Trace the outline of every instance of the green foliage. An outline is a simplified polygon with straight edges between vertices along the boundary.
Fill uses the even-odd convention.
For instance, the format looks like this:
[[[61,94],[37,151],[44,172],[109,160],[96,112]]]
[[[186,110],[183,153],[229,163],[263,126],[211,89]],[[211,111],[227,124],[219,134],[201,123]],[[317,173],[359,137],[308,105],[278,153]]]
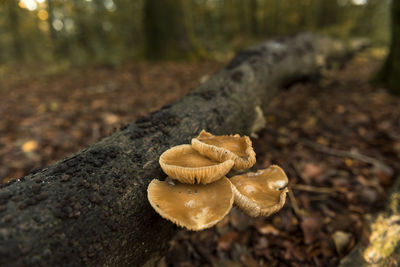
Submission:
[[[206,57],[227,54],[257,41],[272,37],[296,33],[302,31],[318,31],[344,38],[359,36],[367,37],[381,44],[385,44],[388,40],[389,0],[369,0],[364,4],[354,4],[360,1],[350,0],[162,0],[69,0],[1,0],[0,5],[0,62],[17,61],[53,61],[66,60],[75,65],[84,65],[90,63],[115,65],[127,59],[137,58],[179,60],[193,60]]]

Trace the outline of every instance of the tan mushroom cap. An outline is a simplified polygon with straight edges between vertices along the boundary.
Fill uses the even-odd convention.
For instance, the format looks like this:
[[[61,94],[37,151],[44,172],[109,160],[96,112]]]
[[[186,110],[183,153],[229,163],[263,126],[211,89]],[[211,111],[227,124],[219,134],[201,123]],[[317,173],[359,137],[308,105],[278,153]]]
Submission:
[[[187,229],[196,231],[212,227],[225,217],[228,213],[233,205],[234,197],[230,181],[225,176],[223,178],[213,183],[205,185],[201,185],[185,184],[177,182],[173,185],[165,181],[160,181],[156,179],[152,180],[148,187],[148,199],[152,207],[164,218],[171,221],[176,224]]]
[[[233,135],[215,136],[209,133],[204,130],[202,130],[198,136],[191,141],[193,148],[201,154],[217,161],[222,162],[228,160],[234,160],[234,164],[233,169],[238,170],[248,169],[254,165],[256,161],[256,156],[254,151],[252,147],[252,142],[248,136],[239,137],[241,136],[237,134]]]
[[[225,160],[224,162],[220,162],[207,158],[192,148],[192,146],[187,144],[173,147],[165,151],[160,157],[159,162],[164,172],[171,177],[180,181],[180,182],[192,184],[197,183],[205,184],[213,182],[225,176],[231,169],[234,163],[234,160]]]
[[[253,217],[264,216],[268,216],[282,208],[285,203],[286,198],[288,178],[282,169],[276,165],[271,165],[269,168],[252,173],[248,173],[235,176],[230,179],[233,186],[233,190],[235,197],[235,204],[246,214]]]

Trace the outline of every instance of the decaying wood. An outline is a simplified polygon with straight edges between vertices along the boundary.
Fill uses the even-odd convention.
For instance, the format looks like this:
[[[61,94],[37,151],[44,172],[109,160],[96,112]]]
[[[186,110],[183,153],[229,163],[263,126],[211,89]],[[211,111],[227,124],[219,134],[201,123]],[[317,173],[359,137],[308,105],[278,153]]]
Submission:
[[[392,191],[385,211],[378,214],[373,218],[366,218],[367,224],[363,233],[362,239],[352,251],[352,252],[343,259],[340,264],[341,267],[360,266],[399,266],[400,262],[400,175],[392,188]]]
[[[158,156],[170,146],[187,143],[203,129],[218,134],[238,133],[249,134],[257,117],[257,110],[264,108],[280,88],[298,79],[317,75],[329,59],[346,57],[349,51],[342,44],[311,34],[303,34],[280,40],[270,41],[243,51],[232,60],[227,67],[211,77],[192,92],[177,102],[131,124],[110,136],[55,164],[0,187],[0,266],[61,266],[103,265],[112,266],[137,266],[151,260],[157,252],[162,250],[176,230],[175,226],[164,220],[151,209],[146,196],[147,185],[154,178],[164,179],[165,177],[158,164]]]

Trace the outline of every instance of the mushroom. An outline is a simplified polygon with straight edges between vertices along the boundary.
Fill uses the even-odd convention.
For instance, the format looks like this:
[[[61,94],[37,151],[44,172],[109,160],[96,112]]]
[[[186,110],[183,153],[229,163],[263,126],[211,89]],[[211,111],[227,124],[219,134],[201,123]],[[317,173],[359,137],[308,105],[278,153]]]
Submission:
[[[207,157],[215,160],[221,162],[228,160],[233,160],[234,164],[233,169],[238,170],[248,169],[254,165],[256,161],[256,156],[254,151],[252,147],[252,142],[248,136],[239,137],[241,136],[237,134],[233,135],[215,136],[209,133],[204,130],[202,130],[198,136],[191,141],[193,148],[203,155]]]
[[[246,214],[253,217],[264,216],[268,216],[282,208],[285,203],[286,198],[288,178],[282,169],[276,165],[272,165],[266,169],[235,176],[230,179],[233,186],[233,190],[235,197],[235,204]]]
[[[177,182],[173,184],[155,179],[148,185],[148,199],[152,207],[164,218],[182,227],[186,227],[187,229],[196,231],[212,227],[225,217],[230,210],[234,200],[233,190],[230,181],[225,177],[217,181],[206,185],[186,184]]]
[[[225,176],[231,169],[234,164],[234,161],[228,159],[222,162],[213,160],[205,157],[195,150],[191,146],[186,144],[173,147],[165,151],[159,158],[159,162],[164,172],[172,178],[179,180],[180,182],[192,184],[199,183],[205,184],[213,182]]]

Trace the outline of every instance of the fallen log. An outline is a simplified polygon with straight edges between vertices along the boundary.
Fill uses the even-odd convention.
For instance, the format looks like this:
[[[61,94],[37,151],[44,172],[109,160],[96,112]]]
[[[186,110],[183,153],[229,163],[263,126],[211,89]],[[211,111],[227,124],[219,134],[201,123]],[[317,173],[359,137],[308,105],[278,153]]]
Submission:
[[[240,52],[224,69],[212,76],[195,90],[175,103],[136,121],[110,136],[48,167],[0,186],[0,266],[70,266],[95,265],[124,266],[141,265],[153,259],[165,246],[176,230],[175,226],[163,219],[153,211],[147,200],[146,191],[149,182],[154,178],[166,178],[158,164],[158,156],[170,146],[187,143],[203,129],[218,134],[236,133],[249,134],[259,127],[260,110],[264,108],[280,88],[296,80],[317,75],[330,58],[338,58],[348,54],[349,50],[343,45],[330,39],[310,34],[303,34],[284,39],[269,41]]]

